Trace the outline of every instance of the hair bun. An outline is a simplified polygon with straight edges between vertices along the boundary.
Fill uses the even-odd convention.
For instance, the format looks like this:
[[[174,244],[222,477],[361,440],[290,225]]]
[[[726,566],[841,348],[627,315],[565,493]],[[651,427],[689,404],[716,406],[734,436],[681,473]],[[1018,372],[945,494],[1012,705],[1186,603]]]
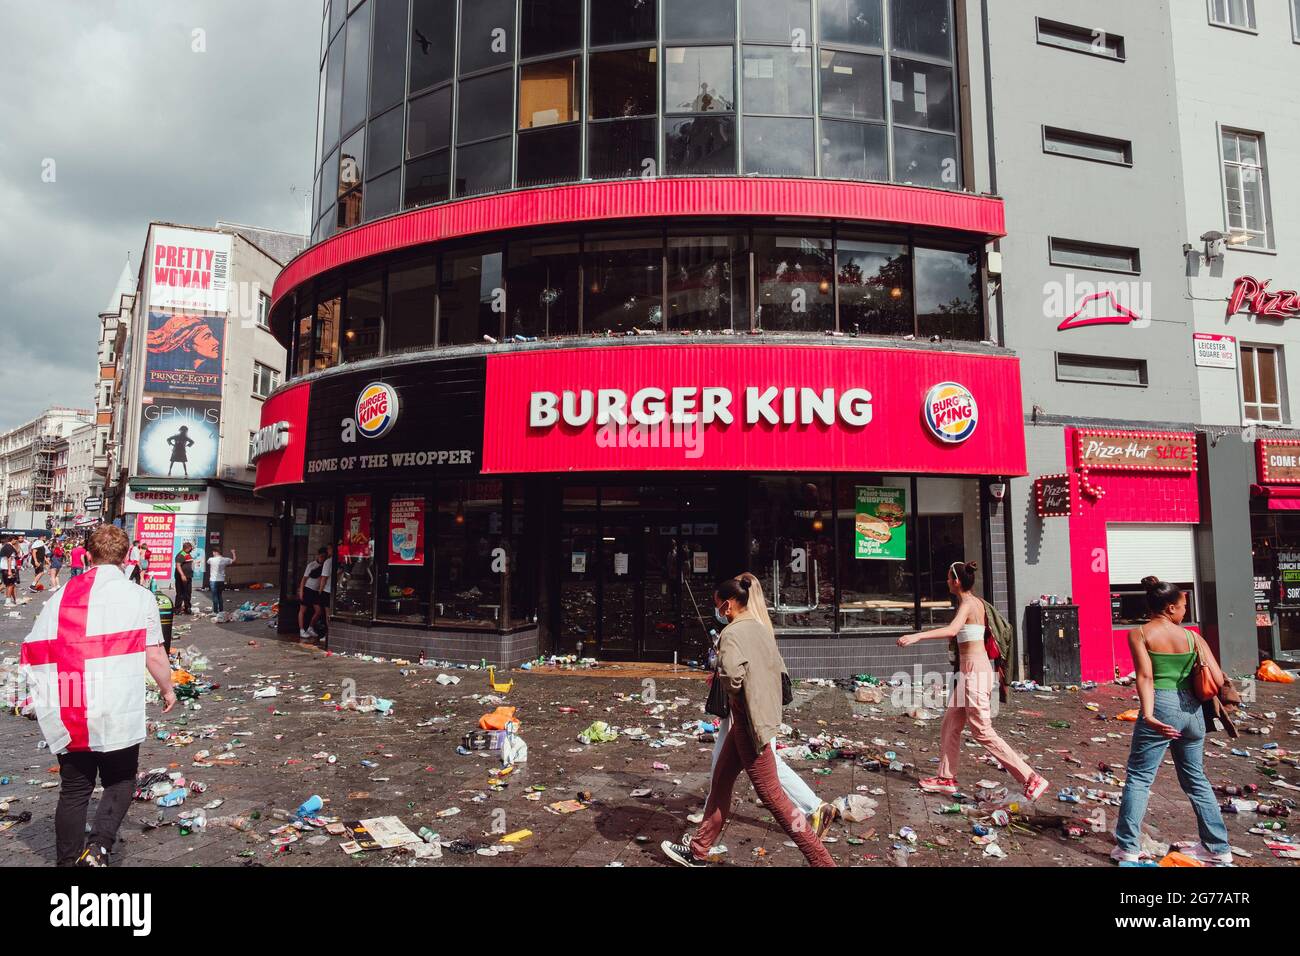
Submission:
[[[1143,578],[1140,583],[1147,589],[1152,589],[1156,587],[1161,583],[1159,578],[1153,575],[1150,575]]]
[[[740,587],[748,591],[751,587],[752,578],[747,574],[739,577],[738,582]]]
[[[970,572],[975,572],[978,568],[977,563],[972,561],[965,564],[965,568]]]

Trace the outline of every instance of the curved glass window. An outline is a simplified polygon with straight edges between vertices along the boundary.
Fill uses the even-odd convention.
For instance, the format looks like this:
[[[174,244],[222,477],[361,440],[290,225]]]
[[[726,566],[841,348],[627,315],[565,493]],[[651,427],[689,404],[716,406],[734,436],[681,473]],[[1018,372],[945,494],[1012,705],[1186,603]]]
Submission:
[[[890,4],[890,41],[893,49],[947,59],[951,58],[953,45],[951,24],[952,8],[951,0],[908,0],[904,4],[896,1]]]
[[[414,93],[452,77],[454,60],[454,46],[456,10],[454,0],[413,0],[409,48],[409,91]]]
[[[956,188],[960,178],[955,136],[898,128],[894,132],[894,181],[919,186],[950,189]]]
[[[409,208],[447,200],[450,190],[450,149],[445,149],[420,159],[407,162],[405,169],[405,187],[403,197],[403,208]]]
[[[584,329],[589,332],[629,332],[635,329],[663,331],[662,298],[662,240],[657,236],[604,237],[587,243],[584,264],[585,278]]]
[[[914,333],[911,256],[906,244],[871,242],[857,242],[843,239],[838,242],[836,263],[841,330],[856,334],[903,336]]]
[[[889,181],[889,167],[888,134],[885,126],[823,120],[821,128],[822,177],[865,181]]]
[[[457,345],[483,342],[486,335],[495,339],[500,335],[501,315],[504,310],[505,296],[502,271],[503,257],[501,249],[495,246],[481,246],[445,253],[442,258],[438,300],[438,344],[443,345]]]
[[[367,128],[366,173],[367,179],[372,179],[397,167],[402,160],[403,120],[403,111],[399,108],[394,108],[381,116],[371,120]]]
[[[806,233],[768,233],[756,231],[753,239],[756,299],[755,304],[755,327],[767,331],[821,332],[835,329],[834,296],[835,273],[831,239]]]
[[[665,91],[665,111],[671,113],[731,112],[735,107],[734,80],[734,55],[732,47],[670,47],[665,49],[666,70]]]
[[[339,143],[341,104],[343,88],[344,42],[341,35],[331,43],[328,54],[324,103],[323,143],[326,150],[332,149]]]
[[[510,242],[507,252],[507,322],[506,333],[508,337],[543,338],[579,334],[580,266],[580,247],[578,235]]]
[[[654,116],[657,106],[657,48],[593,52],[589,58],[589,80],[587,117],[594,120],[648,116]]]
[[[365,119],[367,112],[369,69],[371,14],[374,4],[367,4],[357,9],[347,22],[345,40],[346,53],[344,79],[341,108],[341,131],[346,134],[352,130]]]
[[[821,43],[841,43],[862,46],[883,47],[883,19],[881,0],[819,0],[819,30]]]
[[[461,5],[459,60],[459,74],[464,75],[514,62],[515,54],[514,34],[515,28],[515,0],[464,0]]]
[[[665,120],[665,172],[670,175],[721,175],[734,173],[736,169],[736,135],[734,118],[701,115],[684,118],[669,118]]]
[[[451,108],[452,90],[450,85],[410,100],[406,141],[408,158],[419,156],[437,149],[442,149],[451,144]]]
[[[513,95],[513,70],[504,70],[461,82],[459,86],[459,98],[457,114],[457,143],[467,143],[510,132]]]
[[[576,122],[542,129],[521,131],[518,140],[516,180],[519,187],[540,186],[554,183],[571,182],[578,178],[581,158],[580,151],[581,128]]]
[[[890,64],[893,121],[898,124],[947,131],[954,130],[952,71],[950,67],[894,57]]]
[[[643,119],[613,120],[589,124],[588,129],[588,177],[594,180],[635,177],[655,168],[657,151],[656,138],[656,118],[650,117]]]
[[[822,49],[820,56],[821,101],[820,107],[822,115],[856,120],[885,121],[884,99],[883,58],[879,56]]]
[[[388,299],[383,344],[385,354],[393,354],[398,352],[432,346],[435,338],[436,297],[438,281],[437,261],[433,256],[394,263],[388,270]]]
[[[407,33],[409,0],[370,0],[370,6],[374,7],[372,68],[369,111],[372,116],[383,112],[401,101],[405,92],[407,69]]]
[[[751,174],[796,177],[808,177],[814,174],[813,123],[811,119],[792,119],[765,117],[747,117],[744,126],[744,173]]]
[[[742,0],[742,35],[745,40],[761,40],[792,44],[807,45],[811,43],[811,0]]]
[[[520,15],[520,58],[526,58],[578,49],[581,45],[582,0],[521,0]]]
[[[456,172],[455,193],[457,197],[478,195],[509,188],[511,183],[511,138],[507,136],[499,139],[483,142],[470,146],[459,147],[456,151]]]
[[[744,113],[751,114],[812,115],[812,52],[810,47],[794,48],[772,46],[745,46],[743,52]],[[811,153],[811,136],[807,144]]]
[[[657,37],[657,9],[656,0],[591,0],[589,7],[589,40],[591,47],[648,41],[653,42]]]
[[[580,75],[576,56],[524,65],[520,69],[518,109],[518,127],[522,130],[575,122],[579,120]]]
[[[734,38],[736,31],[736,0],[661,0],[663,7],[663,28],[665,40],[729,40]]]
[[[669,330],[735,330],[748,331],[749,323],[746,310],[748,263],[743,234],[670,236],[667,241],[667,317]]]
[[[917,335],[925,337],[940,336],[946,339],[979,340],[983,338],[984,328],[979,253],[916,248],[914,257],[917,322]]]
[[[383,318],[383,281],[381,273],[370,273],[351,280],[347,292],[340,339],[340,362],[358,361],[376,356],[380,353]]]

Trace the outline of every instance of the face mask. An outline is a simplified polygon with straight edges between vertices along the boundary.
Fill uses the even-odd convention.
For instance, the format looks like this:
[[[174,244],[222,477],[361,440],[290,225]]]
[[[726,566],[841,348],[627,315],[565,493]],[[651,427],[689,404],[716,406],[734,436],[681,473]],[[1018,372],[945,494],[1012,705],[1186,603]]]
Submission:
[[[725,615],[720,607],[715,607],[714,611],[715,617],[719,622],[725,626],[731,622],[729,620]]]

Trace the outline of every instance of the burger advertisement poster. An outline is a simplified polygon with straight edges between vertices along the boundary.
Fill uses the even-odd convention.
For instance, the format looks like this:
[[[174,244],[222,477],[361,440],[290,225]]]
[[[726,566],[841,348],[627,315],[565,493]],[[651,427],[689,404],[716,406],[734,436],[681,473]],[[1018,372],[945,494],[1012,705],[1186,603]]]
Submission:
[[[146,396],[142,406],[137,475],[180,479],[216,477],[220,424],[220,403],[164,399]]]
[[[886,486],[855,486],[855,559],[906,560],[906,489]]]
[[[222,316],[158,312],[150,311],[146,346],[145,391],[173,395],[220,396],[225,320]]]

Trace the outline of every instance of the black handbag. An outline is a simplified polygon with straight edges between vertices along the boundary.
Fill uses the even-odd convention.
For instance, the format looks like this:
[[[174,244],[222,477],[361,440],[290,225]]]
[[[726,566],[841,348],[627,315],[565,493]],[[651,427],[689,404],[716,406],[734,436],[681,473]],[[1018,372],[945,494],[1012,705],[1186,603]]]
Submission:
[[[730,714],[730,708],[729,699],[719,673],[715,670],[710,678],[708,694],[705,707],[705,712],[721,719],[727,718]]]
[[[792,681],[788,673],[783,671],[781,675],[782,693],[782,706],[788,706],[793,703]]]

